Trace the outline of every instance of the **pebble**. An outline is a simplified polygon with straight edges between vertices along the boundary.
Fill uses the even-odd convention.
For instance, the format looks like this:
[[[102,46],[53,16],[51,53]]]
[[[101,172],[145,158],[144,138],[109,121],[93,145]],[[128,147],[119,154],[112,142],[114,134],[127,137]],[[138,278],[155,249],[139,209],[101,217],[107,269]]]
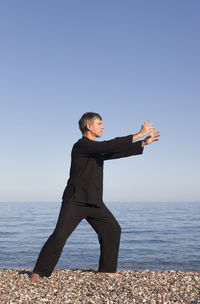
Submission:
[[[40,282],[31,282],[30,279],[31,270],[27,269],[16,269],[12,270],[6,269],[0,269],[0,304],[16,304],[20,303],[25,304],[39,304],[45,303],[62,304],[66,303],[73,304],[130,304],[139,304],[143,303],[150,304],[170,304],[174,303],[191,304],[200,304],[200,272],[160,271],[152,271],[146,270],[141,272],[137,270],[135,271],[118,271],[123,275],[114,277],[96,273],[96,271],[91,269],[73,270],[69,270],[55,269],[50,278],[45,278]]]

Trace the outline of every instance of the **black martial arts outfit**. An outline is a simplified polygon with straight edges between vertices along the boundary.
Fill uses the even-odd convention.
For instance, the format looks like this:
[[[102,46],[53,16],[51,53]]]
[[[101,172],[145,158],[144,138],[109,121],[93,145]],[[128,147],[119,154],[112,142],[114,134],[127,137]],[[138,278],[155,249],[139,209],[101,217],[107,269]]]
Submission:
[[[41,251],[33,271],[41,276],[50,276],[61,254],[63,248],[67,239],[83,218],[86,219],[98,235],[100,246],[99,272],[116,272],[119,246],[121,229],[117,221],[102,201],[103,191],[103,166],[104,160],[115,159],[143,153],[142,141],[132,142],[132,135],[122,137],[118,137],[108,141],[93,141],[84,136],[75,143],[72,149],[71,158],[71,163],[70,176],[62,198],[63,200],[57,224],[53,233],[44,245]]]

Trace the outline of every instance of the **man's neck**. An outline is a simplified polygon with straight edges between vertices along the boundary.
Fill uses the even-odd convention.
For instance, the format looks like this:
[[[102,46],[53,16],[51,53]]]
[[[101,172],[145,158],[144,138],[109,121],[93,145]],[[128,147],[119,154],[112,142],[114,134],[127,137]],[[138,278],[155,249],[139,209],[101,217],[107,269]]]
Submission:
[[[97,137],[89,132],[87,132],[83,134],[83,136],[91,140],[95,141]]]

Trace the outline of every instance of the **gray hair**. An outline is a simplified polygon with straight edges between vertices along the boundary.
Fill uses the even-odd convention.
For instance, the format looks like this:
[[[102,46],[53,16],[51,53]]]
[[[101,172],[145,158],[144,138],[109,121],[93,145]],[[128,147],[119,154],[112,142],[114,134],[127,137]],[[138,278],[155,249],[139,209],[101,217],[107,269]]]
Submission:
[[[102,120],[101,116],[97,113],[91,112],[88,112],[84,113],[79,121],[79,128],[83,135],[88,129],[87,128],[87,124],[92,122],[95,118],[100,118],[98,119]]]

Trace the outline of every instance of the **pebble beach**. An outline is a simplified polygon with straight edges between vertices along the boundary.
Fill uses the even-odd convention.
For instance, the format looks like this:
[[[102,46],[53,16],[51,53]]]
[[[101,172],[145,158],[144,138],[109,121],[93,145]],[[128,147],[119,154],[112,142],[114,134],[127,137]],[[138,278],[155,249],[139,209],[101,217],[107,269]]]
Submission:
[[[200,303],[200,272],[161,271],[151,271],[147,270],[143,271],[118,271],[122,275],[114,277],[98,273],[94,270],[90,269],[68,270],[54,270],[51,277],[42,279],[41,282],[30,282],[31,269],[17,269],[13,270],[5,269],[0,269],[0,304],[34,303],[38,304],[45,303],[53,303],[88,304],[97,303],[101,304],[108,303],[120,303],[124,304],[135,303],[139,304],[144,303],[154,304],[159,303],[184,303],[195,304]]]

